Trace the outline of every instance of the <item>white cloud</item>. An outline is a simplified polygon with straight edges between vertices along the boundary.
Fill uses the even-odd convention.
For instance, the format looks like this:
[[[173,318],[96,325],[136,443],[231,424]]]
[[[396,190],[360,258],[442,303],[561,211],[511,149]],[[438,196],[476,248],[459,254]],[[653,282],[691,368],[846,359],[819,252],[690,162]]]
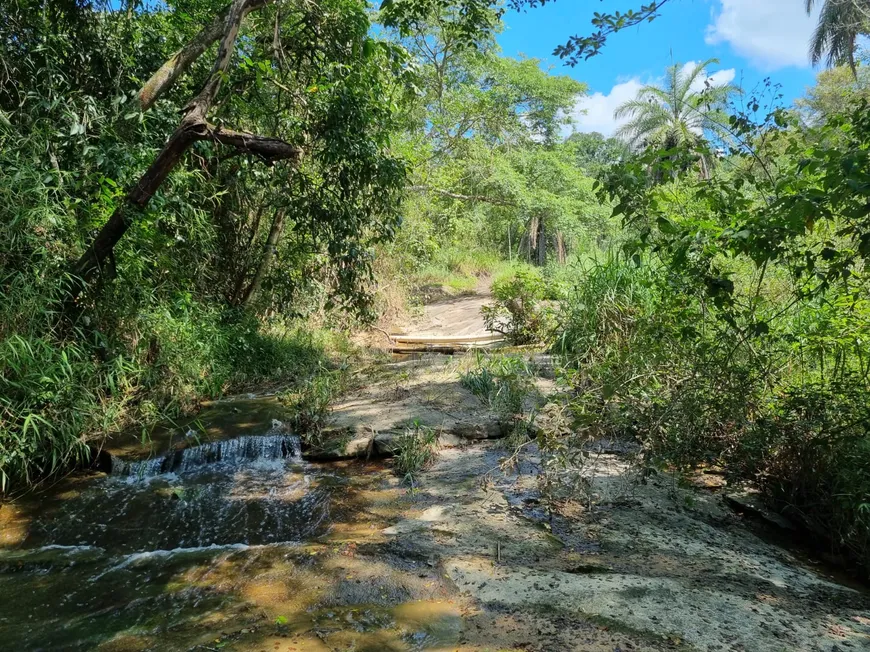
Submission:
[[[818,13],[822,3],[816,3],[816,8],[811,16],[806,15],[802,0],[721,0],[721,7],[713,12],[712,23],[707,27],[706,42],[711,45],[726,43],[738,54],[748,59],[759,68],[770,71],[790,66],[809,67],[808,44],[818,19]]]
[[[626,120],[616,121],[613,116],[615,109],[621,104],[635,97],[644,84],[636,78],[614,86],[608,95],[598,92],[579,98],[571,114],[576,130],[583,132],[599,132],[606,136],[610,135]]]
[[[731,83],[736,78],[736,70],[732,68],[717,71],[710,73],[705,77],[701,77],[695,80],[691,87],[692,92],[700,92],[705,89],[707,81],[713,86],[723,86]],[[686,74],[694,68],[700,62],[690,61],[682,66],[681,70],[681,74]]]
[[[662,83],[661,79],[642,81],[638,76],[615,85],[607,95],[597,92],[587,96],[580,97],[570,115],[575,130],[582,132],[599,132],[606,136],[612,135],[628,118],[616,120],[613,114],[617,107],[625,102],[634,98],[643,86],[652,83]],[[716,86],[730,83],[736,78],[736,72],[733,68],[713,72],[706,77],[697,79],[693,86],[693,90],[700,91],[705,87],[705,81],[709,79],[711,84]],[[698,63],[690,61],[683,65],[681,72],[685,73]]]

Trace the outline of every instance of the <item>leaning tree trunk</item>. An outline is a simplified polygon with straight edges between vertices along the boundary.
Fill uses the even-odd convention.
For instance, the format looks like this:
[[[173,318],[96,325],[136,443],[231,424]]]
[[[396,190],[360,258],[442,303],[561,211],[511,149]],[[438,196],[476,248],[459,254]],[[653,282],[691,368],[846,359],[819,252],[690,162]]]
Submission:
[[[248,306],[260,288],[263,279],[267,273],[270,267],[276,251],[278,243],[283,232],[286,214],[286,210],[282,208],[276,211],[261,259],[254,277],[246,290],[239,303],[244,306]]]
[[[174,83],[211,45],[225,34],[226,22],[235,2],[222,10],[209,25],[205,27],[190,41],[161,66],[142,87],[138,94],[138,98],[141,112],[148,110]],[[275,0],[247,0],[242,9],[242,15],[260,9]]]
[[[64,311],[68,313],[75,311],[78,298],[90,282],[99,275],[115,246],[127,231],[138,213],[145,207],[193,143],[199,140],[209,140],[257,154],[268,162],[285,159],[300,160],[301,152],[298,148],[278,139],[236,132],[213,126],[207,122],[207,113],[213,104],[229,65],[242,19],[247,12],[264,5],[265,0],[234,0],[222,15],[223,29],[216,59],[208,79],[199,93],[182,110],[183,116],[180,124],[149,168],[129,192],[71,271],[71,282]],[[183,58],[173,57],[174,64],[170,72],[165,72],[166,65],[148,82],[143,90],[150,89],[144,97],[140,91],[141,106],[147,108],[209,44],[217,38],[214,24],[206,28],[193,42],[198,46],[189,50]]]

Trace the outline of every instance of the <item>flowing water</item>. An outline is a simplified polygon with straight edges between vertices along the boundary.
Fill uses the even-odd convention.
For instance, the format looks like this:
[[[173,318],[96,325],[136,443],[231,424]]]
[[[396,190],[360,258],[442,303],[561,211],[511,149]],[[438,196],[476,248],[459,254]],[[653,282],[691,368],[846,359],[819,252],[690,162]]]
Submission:
[[[208,650],[429,649],[456,641],[458,617],[435,600],[410,599],[407,577],[424,584],[415,561],[364,561],[357,551],[377,542],[404,494],[396,479],[379,466],[356,463],[317,465],[302,461],[298,439],[282,431],[279,424],[265,434],[215,441],[132,462],[112,459],[112,474],[75,475],[17,502],[0,506],[0,650]],[[437,582],[429,580],[428,596],[437,597]]]
[[[711,493],[679,493],[664,479],[633,482],[624,460],[607,455],[594,475],[601,506],[585,516],[578,503],[565,503],[565,514],[541,509],[535,452],[516,469],[497,473],[504,451],[494,444],[444,450],[413,492],[382,462],[311,463],[302,458],[299,440],[284,429],[274,398],[255,397],[217,403],[201,413],[197,424],[181,423],[157,433],[147,445],[131,438],[101,455],[103,472],[80,472],[0,506],[0,652],[29,650],[172,651],[176,650],[313,651],[517,650],[606,652],[621,649],[662,651],[672,649],[842,652],[870,648],[870,596],[776,546],[757,537]]]

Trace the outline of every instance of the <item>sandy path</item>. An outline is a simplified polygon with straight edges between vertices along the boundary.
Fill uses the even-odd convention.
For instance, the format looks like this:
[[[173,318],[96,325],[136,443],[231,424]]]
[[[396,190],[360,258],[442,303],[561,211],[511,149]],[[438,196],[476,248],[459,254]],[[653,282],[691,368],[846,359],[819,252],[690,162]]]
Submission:
[[[418,338],[464,338],[493,336],[492,332],[486,329],[480,309],[492,301],[489,278],[480,284],[475,295],[441,300],[425,306],[423,314],[406,327],[396,329],[393,334],[407,337]]]

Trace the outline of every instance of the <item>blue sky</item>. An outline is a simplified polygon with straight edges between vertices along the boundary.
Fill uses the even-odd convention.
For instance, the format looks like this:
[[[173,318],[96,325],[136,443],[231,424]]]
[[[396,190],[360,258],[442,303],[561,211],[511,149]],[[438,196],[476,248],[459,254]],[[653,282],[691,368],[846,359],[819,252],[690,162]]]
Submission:
[[[589,21],[593,12],[640,7],[641,0],[560,0],[524,13],[508,12],[505,17],[506,28],[498,40],[507,57],[521,54],[546,60],[556,74],[567,74],[589,85],[589,96],[579,102],[575,116],[578,130],[611,133],[616,126],[612,116],[615,106],[632,97],[642,84],[656,81],[672,62],[702,61],[715,56],[721,64],[710,68],[714,82],[732,82],[751,92],[766,78],[781,86],[782,104],[788,106],[813,83],[817,71],[810,66],[807,55],[808,43],[815,24],[815,17],[808,17],[804,10],[805,0],[673,0],[663,8],[663,15],[654,21],[622,32],[610,38],[601,54],[573,68],[564,65],[552,54],[553,48],[574,34],[586,35],[591,31]]]

